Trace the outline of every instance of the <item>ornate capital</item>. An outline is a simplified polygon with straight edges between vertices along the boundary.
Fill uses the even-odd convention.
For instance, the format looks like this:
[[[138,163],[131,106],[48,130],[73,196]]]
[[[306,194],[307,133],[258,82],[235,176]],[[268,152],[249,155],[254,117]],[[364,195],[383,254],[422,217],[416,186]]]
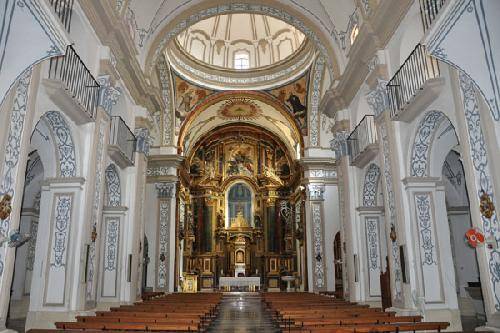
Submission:
[[[163,182],[159,183],[155,183],[155,187],[157,191],[157,194],[158,198],[171,198],[175,196],[175,183],[171,182]]]
[[[346,141],[349,135],[349,132],[345,131],[340,131],[335,133],[333,138],[330,142],[330,146],[333,151],[335,151],[335,157],[338,158],[348,155],[347,141]]]
[[[324,196],[325,186],[322,184],[309,184],[307,187],[308,192],[308,196],[310,200],[324,200]]]
[[[121,95],[121,91],[117,88],[113,87],[111,84],[111,75],[105,75],[101,76],[97,79],[100,85],[100,92],[99,105],[105,110],[108,115],[111,115],[112,108],[116,104],[118,100]]]
[[[151,138],[149,130],[146,128],[136,128],[135,130],[136,142],[136,150],[137,152],[144,153],[146,156],[149,155],[149,152],[151,144]]]
[[[369,105],[375,116],[377,116],[384,112],[389,106],[388,98],[386,88],[387,81],[379,79],[377,79],[377,84],[375,88],[367,94],[366,93],[367,102]]]

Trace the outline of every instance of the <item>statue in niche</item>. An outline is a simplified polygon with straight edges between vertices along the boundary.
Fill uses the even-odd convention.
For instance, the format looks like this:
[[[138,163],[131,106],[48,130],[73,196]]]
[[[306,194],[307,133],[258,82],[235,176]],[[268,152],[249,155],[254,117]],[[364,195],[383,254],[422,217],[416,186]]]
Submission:
[[[248,224],[245,218],[241,209],[240,209],[237,214],[235,218],[231,221],[231,227],[238,227],[236,228],[244,227],[248,227]]]
[[[220,229],[224,229],[224,219],[223,212],[224,211],[220,210],[219,211],[217,214],[217,228]]]
[[[257,214],[255,214],[254,219],[254,224],[255,228],[262,228],[262,224],[260,216]]]

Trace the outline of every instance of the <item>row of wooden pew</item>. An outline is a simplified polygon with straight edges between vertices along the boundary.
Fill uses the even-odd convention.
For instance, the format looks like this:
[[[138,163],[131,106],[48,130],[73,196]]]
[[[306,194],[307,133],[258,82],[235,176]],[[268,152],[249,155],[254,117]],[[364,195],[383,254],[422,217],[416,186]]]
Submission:
[[[421,331],[441,331],[450,325],[446,322],[422,322],[421,316],[398,316],[393,312],[385,312],[380,308],[376,308],[350,302],[341,299],[310,293],[264,293],[263,300],[268,310],[272,312],[273,319],[278,322],[283,332],[324,333],[351,333]]]
[[[218,293],[202,294],[184,294],[177,293],[165,295],[148,295],[145,300],[129,305],[124,305],[117,307],[113,307],[108,311],[98,311],[92,316],[77,316],[75,322],[55,322],[56,330],[31,330],[30,333],[47,333],[71,331],[75,330],[88,332],[111,331],[145,331],[178,332],[202,332],[209,326],[211,321],[217,316],[218,308],[222,295]]]

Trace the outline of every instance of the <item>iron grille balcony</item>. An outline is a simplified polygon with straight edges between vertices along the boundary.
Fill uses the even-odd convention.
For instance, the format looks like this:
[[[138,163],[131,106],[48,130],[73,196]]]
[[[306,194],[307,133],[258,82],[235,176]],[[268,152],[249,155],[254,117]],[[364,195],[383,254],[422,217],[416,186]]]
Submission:
[[[354,165],[362,168],[373,158],[375,157],[378,151],[378,140],[376,128],[373,115],[366,115],[353,130],[347,139],[351,165]]]
[[[424,32],[428,30],[431,26],[443,5],[445,4],[446,0],[420,0],[420,9]]]
[[[399,69],[388,83],[386,87],[389,99],[389,103],[391,110],[391,119],[398,118],[406,106],[410,103],[412,98],[423,88],[425,83],[432,79],[440,78],[440,71],[437,59],[428,55],[424,46],[418,43],[415,48]]]
[[[118,116],[111,117],[110,136],[110,144],[109,148],[111,156],[120,167],[130,166],[134,165],[134,160],[136,141],[136,137],[130,129],[122,118]]]
[[[83,109],[91,119],[95,119],[99,100],[99,91],[100,87],[98,83],[92,75],[72,46],[68,45],[65,56],[55,57],[50,59],[49,74],[49,79],[55,80],[59,80],[62,84],[64,88]]]
[[[49,0],[49,2],[52,7],[59,18],[61,22],[69,34],[71,26],[71,21],[73,9],[74,0]]]

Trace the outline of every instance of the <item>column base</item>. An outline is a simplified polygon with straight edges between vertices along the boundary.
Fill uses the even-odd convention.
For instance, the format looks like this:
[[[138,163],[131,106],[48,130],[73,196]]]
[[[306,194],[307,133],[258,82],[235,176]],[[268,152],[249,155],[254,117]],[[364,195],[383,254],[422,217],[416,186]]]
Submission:
[[[424,321],[448,322],[451,324],[445,331],[461,331],[463,330],[462,326],[460,310],[458,309],[426,309],[424,316]]]
[[[0,330],[0,333],[18,333],[17,331],[10,329],[4,328],[6,329]]]
[[[500,333],[500,328],[496,327],[489,326],[485,325],[485,326],[478,327],[474,330],[477,332],[491,332]]]

